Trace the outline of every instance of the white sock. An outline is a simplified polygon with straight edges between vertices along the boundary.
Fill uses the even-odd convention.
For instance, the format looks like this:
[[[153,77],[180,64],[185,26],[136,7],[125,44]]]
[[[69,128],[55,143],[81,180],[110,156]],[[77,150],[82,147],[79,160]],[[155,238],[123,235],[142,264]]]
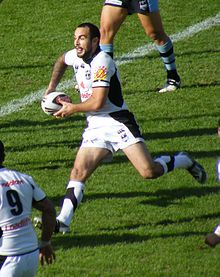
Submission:
[[[63,202],[63,204],[60,213],[57,218],[58,220],[68,226],[69,226],[73,217],[75,209],[79,206],[83,197],[84,184],[82,182],[74,181],[69,181],[68,185],[67,186],[67,193]]]
[[[155,163],[156,162],[160,163],[164,170],[164,174],[173,170],[177,168],[187,169],[192,165],[192,161],[187,155],[183,154],[177,154],[179,155],[172,156],[166,155],[168,156],[161,156],[155,159]]]
[[[65,225],[69,226],[73,217],[73,212],[74,210],[73,205],[71,200],[67,198],[65,198],[63,202],[62,208],[58,217],[57,218],[60,222],[65,224]]]
[[[215,230],[214,233],[218,236],[220,237],[220,225],[218,225]]]
[[[183,154],[184,155],[178,154],[180,155],[173,156],[175,157],[174,168],[181,168],[188,169],[193,164],[191,159],[187,156]]]

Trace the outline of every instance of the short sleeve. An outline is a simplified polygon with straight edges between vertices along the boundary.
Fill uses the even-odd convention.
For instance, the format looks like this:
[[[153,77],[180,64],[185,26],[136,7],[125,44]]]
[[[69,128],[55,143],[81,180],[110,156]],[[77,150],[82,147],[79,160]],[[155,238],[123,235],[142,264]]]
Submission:
[[[111,78],[114,74],[115,72],[115,66],[113,61],[111,57],[107,54],[103,52],[100,52],[100,53],[94,61],[92,65],[92,71],[93,81],[92,86],[93,88],[102,86],[105,87],[109,87]]]
[[[38,202],[39,201],[43,200],[46,196],[45,192],[38,186],[31,176],[28,176],[30,185],[32,186],[33,190],[33,199]]]

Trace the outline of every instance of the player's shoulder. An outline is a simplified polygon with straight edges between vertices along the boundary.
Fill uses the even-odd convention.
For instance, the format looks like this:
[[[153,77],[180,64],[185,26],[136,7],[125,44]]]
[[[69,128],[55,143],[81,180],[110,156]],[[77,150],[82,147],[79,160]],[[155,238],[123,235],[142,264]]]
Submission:
[[[25,173],[18,171],[14,169],[4,168],[5,169],[1,171],[3,172],[1,172],[4,177],[5,175],[5,179],[11,180],[17,181],[15,180],[25,181],[25,180],[29,181],[31,180],[32,182],[33,178],[31,176]]]
[[[101,50],[98,54],[97,56],[100,55],[100,57],[105,58],[105,59],[110,61],[114,61],[112,57],[107,53],[106,52]]]
[[[111,56],[107,53],[103,51],[100,51],[95,57],[93,60],[93,62],[94,64],[99,63],[106,65],[111,66],[115,65],[115,63]]]

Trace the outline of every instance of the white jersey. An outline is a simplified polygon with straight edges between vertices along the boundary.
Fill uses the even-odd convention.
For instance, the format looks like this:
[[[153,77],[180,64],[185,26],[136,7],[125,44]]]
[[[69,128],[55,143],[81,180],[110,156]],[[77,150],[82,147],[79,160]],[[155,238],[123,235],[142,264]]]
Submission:
[[[91,112],[87,112],[87,117],[90,117],[98,115],[105,115],[110,113],[128,109],[126,104],[123,99],[121,88],[120,79],[118,71],[115,63],[111,57],[106,53],[102,51],[99,52],[87,63],[77,56],[75,48],[65,53],[65,63],[68,65],[73,67],[78,85],[79,87],[81,100],[82,102],[88,99],[92,94],[92,89],[98,87],[109,87],[109,91],[107,100],[103,107],[99,111]]]
[[[129,112],[126,104],[123,99],[120,80],[119,72],[113,59],[107,53],[98,50],[95,56],[87,62],[77,56],[76,50],[74,49],[65,53],[65,63],[68,65],[73,67],[80,92],[81,100],[82,102],[87,100],[92,94],[92,89],[98,87],[109,87],[109,94],[103,107],[97,111],[87,113],[87,118],[88,126],[84,131],[81,147],[97,147],[105,148],[113,152],[127,147],[133,144],[143,140],[139,127],[134,118],[133,114]]]
[[[38,201],[43,200],[46,196],[44,192],[40,189],[30,176],[16,171],[7,169],[3,167],[4,168],[0,168],[0,226],[3,232],[3,234],[0,240],[0,255],[6,256],[23,254],[34,250],[38,248],[38,243],[36,234],[30,218],[32,207],[32,201]]]

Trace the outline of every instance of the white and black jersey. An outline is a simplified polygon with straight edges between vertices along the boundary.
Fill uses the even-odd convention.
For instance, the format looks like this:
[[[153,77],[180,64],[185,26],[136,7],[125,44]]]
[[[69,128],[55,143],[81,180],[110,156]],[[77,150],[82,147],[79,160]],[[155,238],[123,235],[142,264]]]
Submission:
[[[108,96],[102,108],[94,112],[86,112],[88,125],[83,134],[83,139],[81,147],[97,147],[106,148],[113,152],[127,147],[130,145],[143,140],[139,127],[133,115],[129,110],[123,98],[120,80],[119,72],[113,59],[107,53],[98,50],[95,56],[88,62],[86,62],[77,56],[75,49],[68,51],[65,55],[65,63],[68,65],[73,67],[79,88],[81,100],[82,102],[87,100],[92,94],[93,88],[100,87],[108,87],[109,89]]]
[[[38,242],[37,237],[32,224],[30,216],[31,216],[32,204],[33,201],[38,201],[43,200],[46,196],[44,192],[40,189],[31,177],[25,174],[12,170],[2,167],[4,168],[0,168],[0,226],[3,233],[0,239],[0,255],[7,256],[15,256],[36,250],[38,247]]]
[[[81,100],[82,102],[86,100],[90,97],[92,93],[92,89],[98,87],[109,87],[109,91],[107,100],[103,107],[99,111],[87,113],[87,116],[106,114],[123,110],[127,110],[127,106],[123,99],[121,87],[119,74],[116,66],[114,61],[109,55],[102,51],[98,52],[87,64],[82,58],[77,57],[76,50],[75,49],[68,51],[65,55],[65,63],[73,67],[78,85],[79,87]]]

